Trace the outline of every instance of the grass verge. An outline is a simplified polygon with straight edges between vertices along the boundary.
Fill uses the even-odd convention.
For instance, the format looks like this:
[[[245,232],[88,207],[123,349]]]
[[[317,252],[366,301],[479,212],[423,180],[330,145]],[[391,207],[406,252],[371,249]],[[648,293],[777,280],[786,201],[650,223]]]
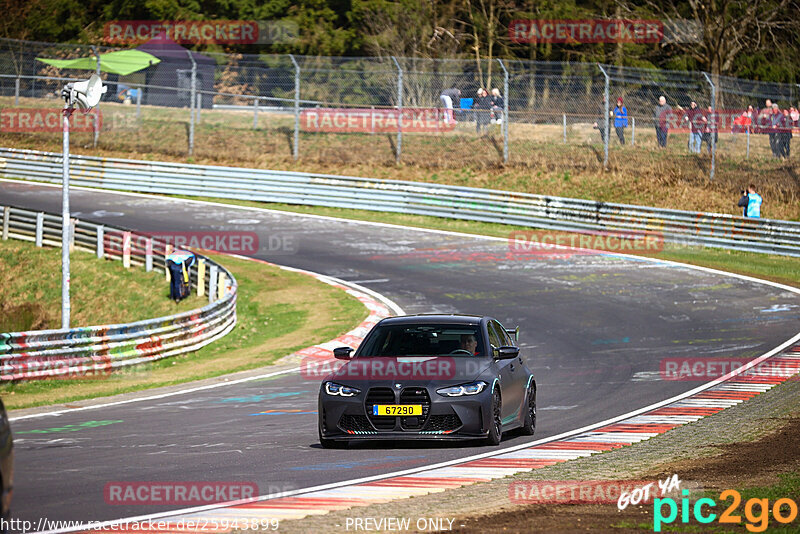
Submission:
[[[338,289],[318,281],[307,275],[286,271],[271,265],[219,255],[208,254],[231,271],[239,283],[239,296],[237,306],[238,324],[227,336],[193,353],[134,367],[94,379],[31,381],[0,386],[0,393],[8,410],[74,401],[188,382],[261,367],[304,347],[331,339],[353,328],[366,317],[367,312],[359,301]]]

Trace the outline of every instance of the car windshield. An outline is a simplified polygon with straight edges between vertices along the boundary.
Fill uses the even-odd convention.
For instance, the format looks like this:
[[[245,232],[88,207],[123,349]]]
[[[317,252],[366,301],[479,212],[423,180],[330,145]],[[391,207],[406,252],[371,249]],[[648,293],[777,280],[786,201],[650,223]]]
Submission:
[[[478,325],[420,324],[414,325],[404,325],[393,325],[379,326],[369,337],[359,351],[358,357],[434,356],[482,356],[483,342]]]

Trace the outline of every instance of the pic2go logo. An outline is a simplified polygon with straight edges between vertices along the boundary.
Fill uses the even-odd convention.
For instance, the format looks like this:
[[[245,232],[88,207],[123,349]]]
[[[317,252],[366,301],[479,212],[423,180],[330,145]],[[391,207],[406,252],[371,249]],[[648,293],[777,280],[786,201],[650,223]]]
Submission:
[[[716,508],[717,502],[710,498],[699,498],[691,506],[688,497],[690,491],[683,489],[680,510],[682,523],[687,524],[690,520],[690,509],[695,520],[700,523],[705,524],[713,522],[718,516],[709,509]],[[765,498],[751,498],[744,504],[744,514],[747,521],[745,525],[747,530],[751,532],[763,532],[768,528],[770,511],[769,500]],[[673,498],[655,498],[653,504],[654,508],[653,525],[655,532],[662,532],[662,525],[672,524],[678,517],[679,507]],[[735,513],[742,501],[741,494],[736,490],[729,489],[722,492],[719,497],[720,501],[733,500],[719,517],[718,522],[728,524],[741,524],[743,518]],[[772,515],[778,523],[785,524],[792,523],[798,516],[798,506],[792,499],[782,498],[775,501],[771,507]]]

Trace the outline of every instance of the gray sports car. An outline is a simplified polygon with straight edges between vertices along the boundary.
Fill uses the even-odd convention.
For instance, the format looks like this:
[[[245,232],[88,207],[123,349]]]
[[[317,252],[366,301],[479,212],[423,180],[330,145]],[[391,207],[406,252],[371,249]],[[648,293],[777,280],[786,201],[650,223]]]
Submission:
[[[374,327],[351,357],[352,349],[345,346],[334,350],[335,358],[347,361],[322,381],[318,404],[320,444],[326,448],[342,446],[353,440],[457,439],[481,439],[492,446],[500,443],[503,432],[516,428],[528,435],[534,434],[536,422],[536,383],[533,375],[520,356],[516,340],[518,329],[510,332],[492,317],[460,315],[415,315],[383,319]]]

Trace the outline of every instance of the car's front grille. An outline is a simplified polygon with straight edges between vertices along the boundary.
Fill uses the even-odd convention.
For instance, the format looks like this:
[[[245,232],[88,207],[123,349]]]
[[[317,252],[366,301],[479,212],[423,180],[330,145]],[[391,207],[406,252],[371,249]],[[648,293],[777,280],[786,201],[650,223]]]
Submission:
[[[422,416],[401,417],[401,427],[405,430],[418,430],[422,428],[429,414],[431,402],[427,390],[423,387],[410,387],[405,389],[401,392],[400,399],[400,404],[422,405]]]
[[[432,432],[450,432],[456,430],[462,426],[462,423],[457,414],[450,414],[448,415],[433,415],[429,418],[425,427],[425,431]]]
[[[368,419],[365,415],[357,415],[343,414],[340,419],[338,425],[342,431],[351,433],[356,432],[361,432],[374,431],[374,430]]]
[[[379,430],[394,430],[396,423],[396,417],[390,416],[373,416],[373,406],[377,404],[396,404],[395,392],[392,389],[383,387],[376,388],[371,388],[366,396],[365,405],[366,414],[370,422]]]

